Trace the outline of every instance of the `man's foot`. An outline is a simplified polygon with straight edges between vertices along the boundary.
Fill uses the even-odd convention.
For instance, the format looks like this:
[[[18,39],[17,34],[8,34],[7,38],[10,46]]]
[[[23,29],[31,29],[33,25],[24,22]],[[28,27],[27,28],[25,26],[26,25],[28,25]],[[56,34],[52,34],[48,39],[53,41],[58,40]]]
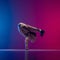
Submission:
[[[44,30],[40,30],[40,36],[43,36],[45,32]]]

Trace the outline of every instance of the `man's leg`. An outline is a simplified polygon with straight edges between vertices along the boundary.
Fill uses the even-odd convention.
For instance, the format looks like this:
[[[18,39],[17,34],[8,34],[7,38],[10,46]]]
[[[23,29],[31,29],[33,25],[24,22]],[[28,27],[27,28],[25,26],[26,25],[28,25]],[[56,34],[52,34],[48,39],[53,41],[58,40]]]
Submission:
[[[43,36],[45,32],[44,30],[34,27],[30,26],[28,28],[32,31],[36,32],[36,31],[40,32],[40,36]]]
[[[37,32],[35,31],[41,31],[43,29],[41,29],[28,25],[29,30]]]

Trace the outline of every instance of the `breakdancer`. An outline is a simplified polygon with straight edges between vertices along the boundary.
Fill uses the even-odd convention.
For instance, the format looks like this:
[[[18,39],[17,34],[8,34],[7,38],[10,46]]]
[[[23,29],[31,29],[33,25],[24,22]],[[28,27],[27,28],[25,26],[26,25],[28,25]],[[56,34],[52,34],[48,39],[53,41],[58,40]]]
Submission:
[[[36,37],[36,32],[39,32],[41,37],[43,36],[45,31],[41,29],[31,26],[27,24],[21,22],[21,23],[18,24],[18,31],[22,33],[21,34],[25,37],[25,49],[28,49],[28,43],[29,39],[30,41],[34,41]]]

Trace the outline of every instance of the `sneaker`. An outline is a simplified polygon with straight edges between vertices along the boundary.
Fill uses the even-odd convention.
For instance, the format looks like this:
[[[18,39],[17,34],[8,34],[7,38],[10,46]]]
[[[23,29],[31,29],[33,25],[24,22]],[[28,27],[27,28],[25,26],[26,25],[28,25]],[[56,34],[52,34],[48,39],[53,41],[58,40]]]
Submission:
[[[40,36],[43,36],[45,32],[46,31],[42,30],[40,32]]]

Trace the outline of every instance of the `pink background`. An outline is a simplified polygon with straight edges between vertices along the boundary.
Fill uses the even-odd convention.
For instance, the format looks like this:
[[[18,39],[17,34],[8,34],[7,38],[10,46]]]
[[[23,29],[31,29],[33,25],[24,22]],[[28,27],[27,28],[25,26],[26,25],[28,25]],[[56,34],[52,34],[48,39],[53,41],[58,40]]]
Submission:
[[[29,24],[36,27],[41,28],[45,30],[45,34],[44,37],[40,37],[38,33],[38,35],[36,40],[35,43],[31,43],[30,42],[29,47],[35,49],[33,48],[42,49],[40,48],[47,49],[60,49],[60,1],[56,0],[34,0],[36,1],[32,0],[28,0],[30,1],[26,0],[27,1],[22,0],[23,1],[18,0],[16,1],[11,1],[13,13],[14,18],[13,19],[13,24],[12,28],[13,26],[12,31],[12,36],[11,40],[13,40],[11,42],[12,48],[19,48],[17,49],[22,48],[24,48],[24,40],[23,36],[20,35],[17,29],[17,25],[19,22],[23,22],[27,24]]]

